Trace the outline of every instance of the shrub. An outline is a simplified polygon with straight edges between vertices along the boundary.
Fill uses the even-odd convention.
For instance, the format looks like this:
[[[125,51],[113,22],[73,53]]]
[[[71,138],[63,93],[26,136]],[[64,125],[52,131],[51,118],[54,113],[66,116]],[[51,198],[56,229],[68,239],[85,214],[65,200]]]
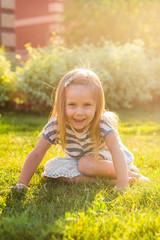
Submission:
[[[152,58],[150,62],[150,66],[152,69],[152,76],[150,78],[150,82],[151,86],[152,86],[150,90],[151,90],[151,93],[153,98],[153,102],[157,103],[158,101],[159,103],[160,97],[160,56],[156,58]]]
[[[5,106],[5,104],[13,99],[17,90],[16,88],[17,86],[15,73],[11,70],[11,64],[9,60],[7,60],[7,57],[5,52],[3,48],[0,48],[0,106]]]
[[[49,46],[44,49],[39,48],[35,49],[30,46],[27,46],[29,54],[29,58],[22,67],[18,67],[16,73],[20,80],[19,83],[19,87],[23,93],[20,97],[23,101],[23,106],[26,108],[30,108],[37,111],[43,111],[50,109],[53,104],[53,99],[51,95],[54,97],[55,90],[60,79],[66,73],[77,66],[90,65],[93,70],[98,74],[102,82],[106,99],[106,104],[110,107],[122,107],[129,108],[142,103],[147,103],[152,100],[155,93],[158,100],[160,96],[158,89],[159,85],[159,58],[157,57],[150,59],[146,53],[144,43],[140,41],[133,42],[135,43],[118,46],[110,42],[106,42],[103,46],[100,47],[92,45],[75,46],[71,48],[66,48],[63,46]]]
[[[102,62],[100,63],[101,67],[99,70],[102,77],[103,84],[107,102],[113,107],[120,107],[120,106],[129,108],[138,104],[148,102],[152,100],[151,89],[152,89],[153,79],[151,79],[152,75],[152,71],[149,58],[145,53],[143,42],[139,41],[132,44],[126,44],[122,46],[114,46],[116,45],[106,43],[101,50],[101,56],[100,58]]]
[[[160,49],[160,31],[159,10],[160,4],[158,0],[119,0],[121,1],[115,0],[93,0],[68,0],[65,5],[64,18],[63,25],[65,30],[63,36],[67,45],[71,46],[75,44],[79,45],[92,43],[96,45],[104,40],[111,41],[115,43],[117,42],[123,44],[129,41],[131,42],[136,39],[142,39],[147,47],[158,50]]]
[[[27,48],[29,56],[27,61],[22,65],[17,67],[15,72],[11,69],[11,64],[7,58],[5,52],[1,48],[0,61],[0,106],[5,106],[9,103],[14,103],[15,107],[19,109],[36,111],[41,112],[49,111],[53,105],[54,94],[59,81],[65,73],[76,67],[80,67],[84,65],[89,65],[98,75],[102,83],[106,99],[106,105],[110,108],[130,108],[143,103],[147,104],[150,102],[159,102],[160,98],[160,86],[159,82],[160,76],[160,58],[157,56],[152,56],[152,58],[147,55],[143,41],[135,41],[135,42],[122,45],[116,45],[111,42],[105,42],[103,46],[96,46],[91,44],[80,46],[74,46],[71,48],[67,48],[63,46],[57,46],[53,45],[49,46],[44,49],[41,48],[35,49],[28,45]]]
[[[17,75],[20,80],[19,87],[23,92],[23,97],[25,105],[22,105],[26,108],[30,108],[36,111],[44,111],[49,108],[53,104],[51,98],[52,92],[54,93],[58,83],[63,74],[67,71],[67,62],[65,57],[65,53],[67,50],[62,47],[53,48],[49,47],[44,49],[40,48],[36,49],[33,48],[29,45],[26,46],[28,51],[29,57],[22,67],[17,67]]]

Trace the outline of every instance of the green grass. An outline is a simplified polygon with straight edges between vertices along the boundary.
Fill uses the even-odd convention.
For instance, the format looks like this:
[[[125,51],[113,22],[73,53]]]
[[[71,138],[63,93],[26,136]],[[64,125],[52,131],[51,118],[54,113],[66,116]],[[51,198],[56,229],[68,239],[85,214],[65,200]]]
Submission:
[[[64,156],[60,147],[52,147],[48,152],[31,181],[29,190],[17,193],[12,187],[17,183],[24,161],[29,153],[34,147],[40,137],[40,133],[47,120],[46,116],[41,116],[2,112],[0,119],[0,151],[1,155],[0,168],[0,240],[21,239],[35,239],[39,240],[44,239],[104,239],[139,239],[160,239],[160,134],[160,108],[149,108],[151,109],[128,111],[119,111],[119,116],[121,120],[119,132],[124,143],[131,151],[135,156],[135,163],[142,173],[146,176],[150,177],[151,181],[149,184],[136,182],[127,192],[122,194],[115,192],[111,183],[105,184],[100,178],[96,184],[87,183],[83,184],[70,184],[54,182],[42,182],[41,175],[46,161],[56,156]]]

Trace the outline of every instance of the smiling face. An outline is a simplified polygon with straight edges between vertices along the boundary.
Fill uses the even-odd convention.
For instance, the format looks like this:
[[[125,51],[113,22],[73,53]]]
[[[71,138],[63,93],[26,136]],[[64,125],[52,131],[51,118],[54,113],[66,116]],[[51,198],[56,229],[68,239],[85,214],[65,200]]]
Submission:
[[[96,102],[93,91],[90,87],[89,85],[80,85],[72,84],[67,87],[66,96],[66,115],[68,123],[78,132],[82,132],[86,126],[90,124],[93,119],[95,115],[96,107]]]

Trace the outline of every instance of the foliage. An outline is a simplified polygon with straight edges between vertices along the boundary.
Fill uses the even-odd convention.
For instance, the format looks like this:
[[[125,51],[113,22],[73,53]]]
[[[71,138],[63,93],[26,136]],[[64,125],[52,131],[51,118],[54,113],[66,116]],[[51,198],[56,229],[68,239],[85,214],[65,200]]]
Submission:
[[[39,138],[39,134],[47,121],[47,117],[7,112],[2,112],[0,120],[0,143],[1,147],[0,176],[0,240],[11,239],[35,239],[33,240],[67,239],[125,239],[137,240],[160,239],[160,168],[159,161],[160,151],[159,147],[160,137],[160,113],[159,108],[150,107],[145,109],[121,111],[119,114],[121,121],[119,131],[123,142],[135,156],[135,164],[144,175],[150,177],[151,182],[147,184],[138,182],[134,183],[127,192],[120,194],[113,190],[114,185],[108,181],[108,184],[104,183],[102,179],[98,179],[96,184],[87,183],[83,184],[67,184],[54,181],[42,182],[41,177],[46,161],[56,156],[63,156],[61,148],[56,146],[49,150],[41,164],[31,180],[30,189],[26,192],[17,192],[12,188],[17,182],[25,159],[36,144]]]
[[[11,69],[11,64],[9,60],[7,58],[5,50],[2,48],[0,48],[0,106],[3,106],[14,97],[15,93],[17,89],[16,90],[17,85],[15,79],[15,74]]]
[[[105,40],[109,41],[116,42],[123,44],[127,42],[131,42],[136,39],[140,39],[144,41],[146,46],[153,49],[160,50],[160,44],[159,40],[160,36],[160,33],[158,29],[160,29],[160,21],[159,12],[160,4],[158,0],[96,0],[92,1],[78,0],[68,0],[65,5],[64,18],[63,24],[64,28],[63,38],[64,38],[67,45],[70,46],[75,44],[82,45],[83,43],[87,44],[92,43],[96,45],[101,43]]]
[[[66,49],[57,48],[53,48],[49,47],[44,49],[40,48],[36,49],[32,48],[30,45],[26,45],[28,51],[29,57],[22,67],[17,67],[17,75],[21,80],[19,87],[23,90],[24,96],[24,102],[26,107],[41,111],[45,111],[45,109],[52,105],[51,98],[52,91],[54,91],[59,81],[62,76],[67,70],[66,66],[67,64],[65,55]]]
[[[15,71],[11,70],[11,64],[2,53],[0,56],[1,60],[1,65],[0,90],[1,94],[0,101],[0,105],[4,105],[8,102],[14,104],[14,107],[23,110],[30,110],[43,113],[50,111],[53,105],[55,90],[62,76],[75,67],[82,67],[87,66],[94,70],[100,78],[103,87],[106,100],[106,106],[113,108],[129,108],[144,104],[159,102],[160,100],[160,86],[159,82],[160,76],[160,56],[149,56],[143,41],[137,40],[132,43],[128,43],[123,45],[117,45],[110,42],[106,42],[101,46],[96,46],[91,44],[80,46],[74,46],[71,48],[67,48],[62,45],[50,45],[45,48],[34,49],[29,44],[27,47],[29,57],[26,62],[16,68]]]
[[[55,90],[60,79],[66,73],[77,66],[90,65],[93,70],[97,73],[101,80],[106,98],[106,104],[107,106],[116,108],[121,107],[129,108],[144,103],[148,103],[155,99],[158,101],[160,96],[159,85],[159,72],[160,62],[158,57],[154,57],[150,59],[145,50],[146,50],[143,41],[135,41],[134,43],[117,46],[110,42],[105,42],[103,46],[86,45],[80,46],[75,46],[71,48],[66,48],[63,46],[50,46],[44,49],[34,49],[28,45],[29,57],[22,67],[17,68],[17,76],[21,79],[19,86],[24,93],[24,104],[25,104],[34,110],[44,111],[52,107]]]

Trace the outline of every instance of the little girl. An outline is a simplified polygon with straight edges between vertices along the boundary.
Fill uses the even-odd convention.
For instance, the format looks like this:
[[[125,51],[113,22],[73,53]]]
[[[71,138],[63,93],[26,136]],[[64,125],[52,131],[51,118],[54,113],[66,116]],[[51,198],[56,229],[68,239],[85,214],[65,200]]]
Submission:
[[[64,151],[66,157],[57,157],[47,162],[42,177],[54,178],[68,182],[81,182],[86,181],[95,182],[97,177],[116,179],[117,183],[116,187],[121,190],[129,187],[129,182],[136,179],[149,180],[149,179],[141,175],[138,170],[133,164],[134,157],[122,143],[117,130],[117,116],[110,112],[105,111],[105,103],[103,90],[99,78],[93,71],[86,69],[76,69],[69,72],[62,78],[57,89],[54,108],[50,120],[43,130],[42,135],[37,145],[27,158],[23,167],[18,184],[15,186],[19,189],[27,187],[33,175],[49,148],[53,145],[60,144]]]

